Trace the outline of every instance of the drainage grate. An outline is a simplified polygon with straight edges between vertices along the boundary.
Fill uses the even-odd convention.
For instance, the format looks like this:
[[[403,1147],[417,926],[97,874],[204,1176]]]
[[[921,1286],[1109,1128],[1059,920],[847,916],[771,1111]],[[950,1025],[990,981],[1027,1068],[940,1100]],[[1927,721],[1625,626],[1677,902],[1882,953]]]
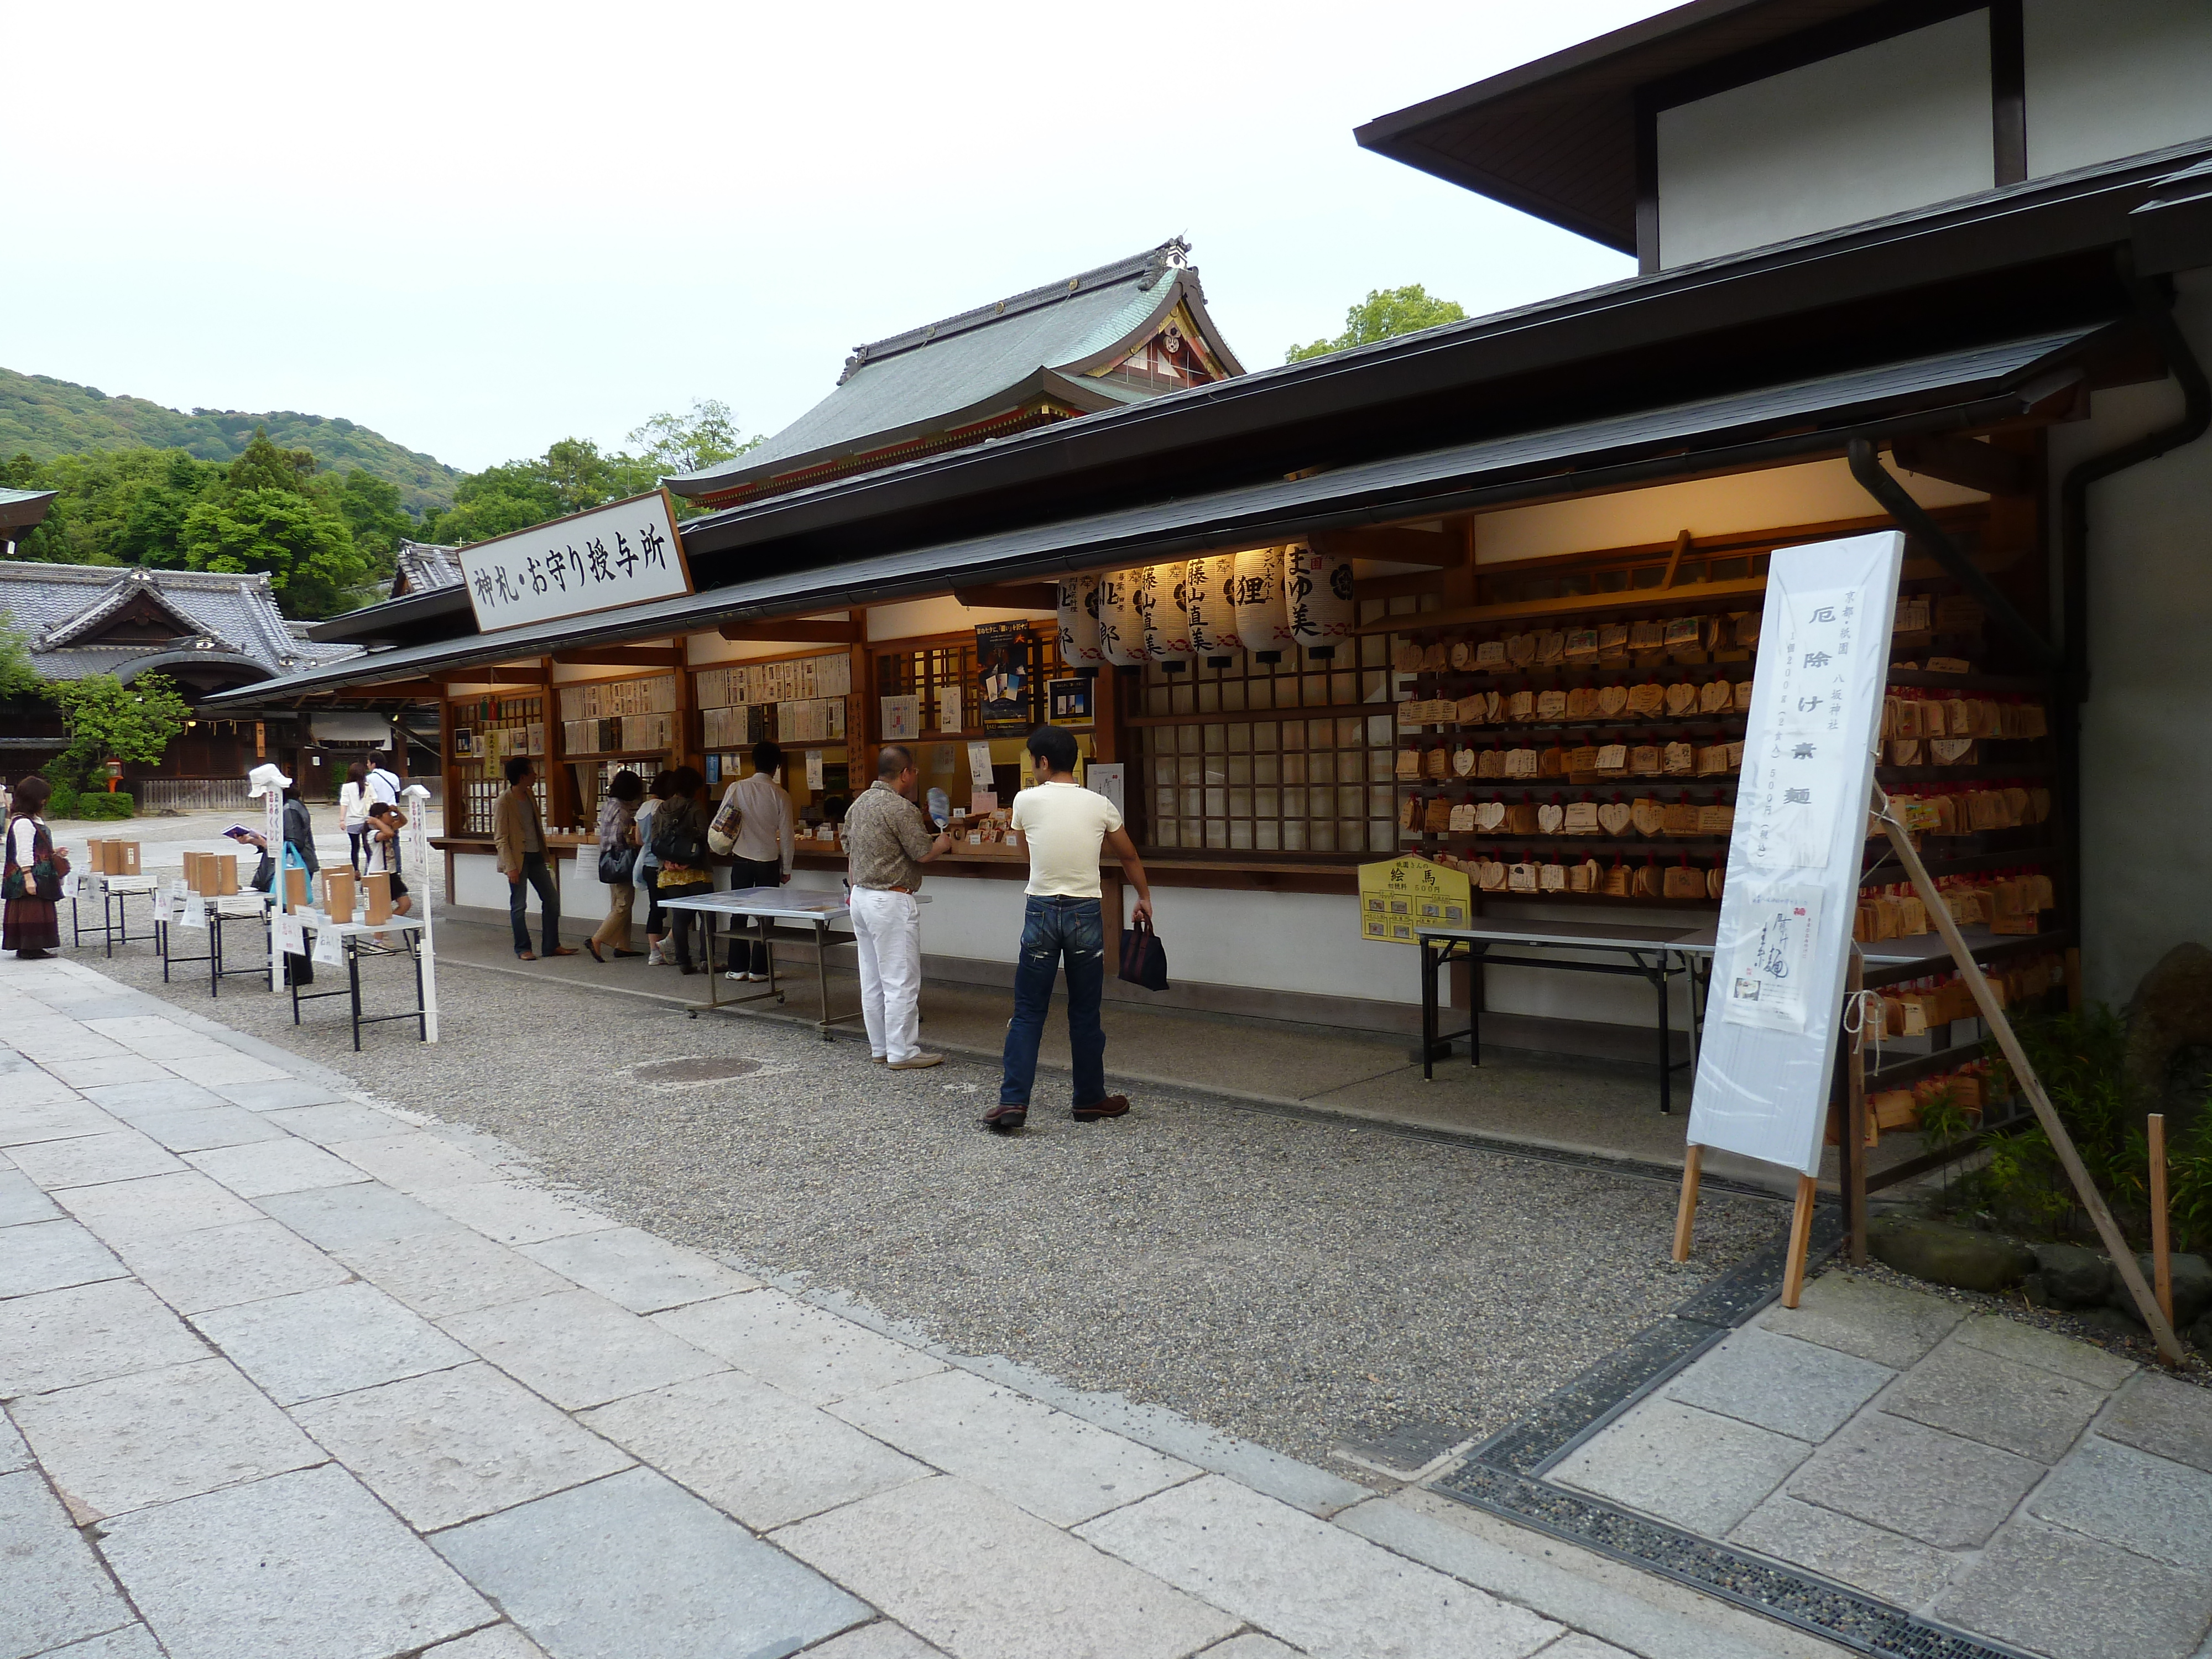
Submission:
[[[631,1068],[631,1075],[642,1083],[664,1085],[703,1083],[727,1080],[757,1073],[763,1064],[757,1060],[732,1056],[674,1059],[643,1063]]]

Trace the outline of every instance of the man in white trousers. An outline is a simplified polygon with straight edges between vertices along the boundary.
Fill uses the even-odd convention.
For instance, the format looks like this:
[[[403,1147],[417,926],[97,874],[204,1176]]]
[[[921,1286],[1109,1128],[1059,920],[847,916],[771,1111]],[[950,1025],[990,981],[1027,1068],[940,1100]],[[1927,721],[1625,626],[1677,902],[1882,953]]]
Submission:
[[[918,893],[921,864],[939,857],[953,845],[950,833],[933,833],[913,799],[918,775],[910,753],[898,745],[887,745],[879,752],[877,781],[854,799],[845,818],[851,915],[856,941],[862,1008],[872,1058],[896,1070],[936,1066],[943,1055],[921,1051],[918,1042],[920,966]]]

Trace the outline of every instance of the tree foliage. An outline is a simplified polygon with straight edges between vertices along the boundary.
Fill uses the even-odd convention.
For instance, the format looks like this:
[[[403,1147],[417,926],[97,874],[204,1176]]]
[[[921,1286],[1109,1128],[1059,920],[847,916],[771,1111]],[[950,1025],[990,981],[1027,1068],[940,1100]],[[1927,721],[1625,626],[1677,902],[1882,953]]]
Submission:
[[[70,740],[62,752],[40,769],[54,787],[50,811],[56,817],[78,817],[80,795],[90,799],[94,769],[110,758],[143,764],[159,764],[171,740],[185,727],[191,711],[169,677],[148,672],[126,686],[112,675],[93,675],[78,680],[54,682],[46,689],[61,706]]]
[[[1419,283],[1387,290],[1370,290],[1364,301],[1347,309],[1345,331],[1338,337],[1288,349],[1285,362],[1296,362],[1435,326],[1466,319],[1466,313],[1457,302],[1430,296]]]
[[[43,695],[46,684],[32,664],[28,636],[20,629],[9,625],[9,613],[0,611],[0,702]]]

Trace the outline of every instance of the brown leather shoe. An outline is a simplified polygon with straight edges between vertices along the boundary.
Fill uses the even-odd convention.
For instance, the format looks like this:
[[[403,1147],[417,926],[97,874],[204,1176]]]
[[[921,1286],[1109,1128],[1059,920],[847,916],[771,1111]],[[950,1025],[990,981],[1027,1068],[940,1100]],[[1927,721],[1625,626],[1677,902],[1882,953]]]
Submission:
[[[1125,1097],[1114,1094],[1092,1105],[1074,1107],[1070,1114],[1076,1121],[1093,1121],[1127,1115],[1130,1110],[1130,1104]]]
[[[977,1121],[985,1128],[1001,1133],[1005,1133],[1021,1128],[1025,1125],[1028,1107],[1024,1105],[1001,1105],[995,1107]]]

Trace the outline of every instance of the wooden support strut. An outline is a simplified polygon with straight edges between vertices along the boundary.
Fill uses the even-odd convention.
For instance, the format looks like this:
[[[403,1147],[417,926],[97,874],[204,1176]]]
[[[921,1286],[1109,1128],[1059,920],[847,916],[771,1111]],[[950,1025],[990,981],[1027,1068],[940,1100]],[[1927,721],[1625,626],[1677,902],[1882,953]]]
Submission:
[[[2172,1326],[2095,1186],[1981,970],[1974,960],[1908,834],[1895,819],[1879,809],[1873,816],[1890,841],[1976,1003],[2074,1187],[2166,1364],[2182,1364],[2182,1350]]]

